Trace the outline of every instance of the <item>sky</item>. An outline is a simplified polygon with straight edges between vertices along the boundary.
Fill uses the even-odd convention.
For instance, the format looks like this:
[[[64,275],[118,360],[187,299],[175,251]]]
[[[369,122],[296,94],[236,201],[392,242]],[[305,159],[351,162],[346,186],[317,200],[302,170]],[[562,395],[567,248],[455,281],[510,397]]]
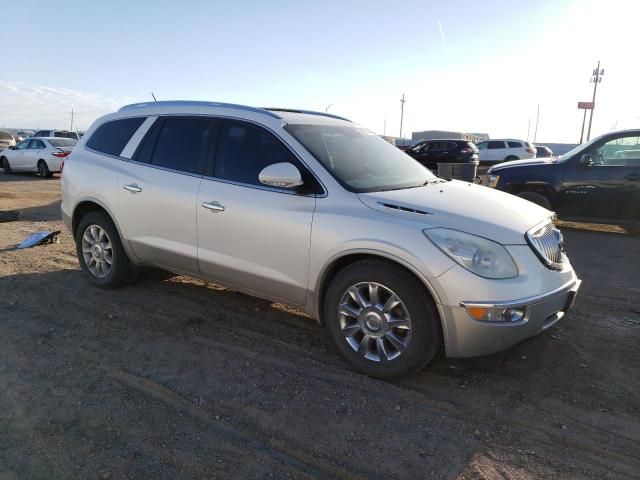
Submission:
[[[93,120],[128,103],[152,100],[151,91],[160,100],[187,99],[318,110],[345,116],[377,133],[398,136],[400,124],[400,97],[405,94],[403,133],[431,129],[489,133],[492,138],[509,137],[541,142],[578,142],[583,115],[576,102],[592,100],[593,88],[589,78],[599,59],[605,72],[598,94],[591,136],[622,128],[640,128],[640,96],[637,86],[640,70],[638,30],[639,0],[459,1],[296,0],[168,1],[59,1],[55,2],[0,0],[0,12],[13,12],[0,27],[3,60],[0,64],[0,127],[33,128],[69,128],[73,108],[76,128],[87,129]],[[538,106],[540,110],[537,135],[535,131]]]

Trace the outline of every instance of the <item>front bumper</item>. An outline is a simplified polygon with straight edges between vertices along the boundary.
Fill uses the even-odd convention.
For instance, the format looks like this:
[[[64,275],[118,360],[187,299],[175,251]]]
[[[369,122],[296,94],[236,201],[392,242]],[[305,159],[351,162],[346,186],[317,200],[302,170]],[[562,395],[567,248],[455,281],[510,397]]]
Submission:
[[[566,315],[573,306],[581,281],[574,277],[571,281],[559,288],[541,295],[512,301],[490,302],[461,302],[459,306],[441,306],[446,324],[446,353],[448,357],[469,357],[485,355],[506,349],[549,328]],[[511,308],[520,307],[527,309],[525,316],[521,321],[513,323],[501,322],[486,322],[478,321],[469,316],[467,307],[483,307]]]

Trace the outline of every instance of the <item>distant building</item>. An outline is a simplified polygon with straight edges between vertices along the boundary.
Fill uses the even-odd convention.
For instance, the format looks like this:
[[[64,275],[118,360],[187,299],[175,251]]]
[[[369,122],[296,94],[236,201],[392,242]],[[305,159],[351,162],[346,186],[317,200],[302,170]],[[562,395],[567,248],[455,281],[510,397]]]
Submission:
[[[395,146],[404,146],[406,147],[411,146],[416,143],[416,142],[411,139],[391,136],[382,136],[383,139]]]
[[[477,143],[489,139],[489,134],[485,133],[471,133],[435,130],[428,130],[426,131],[412,132],[412,140],[417,141],[439,139],[457,139],[471,141]]]

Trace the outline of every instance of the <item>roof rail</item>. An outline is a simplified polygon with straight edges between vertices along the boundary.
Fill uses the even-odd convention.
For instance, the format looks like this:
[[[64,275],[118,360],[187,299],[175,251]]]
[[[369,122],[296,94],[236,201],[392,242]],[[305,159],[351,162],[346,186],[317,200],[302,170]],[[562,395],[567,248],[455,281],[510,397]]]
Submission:
[[[279,108],[263,108],[266,110],[273,112],[279,112],[298,113],[314,115],[323,116],[327,117],[341,120],[350,122],[352,121],[348,119],[337,115],[331,114],[325,112],[321,112],[306,110],[297,109]]]
[[[191,101],[176,100],[172,101],[161,101],[137,103],[126,105],[120,108],[119,111],[125,111],[148,107],[164,107],[195,106],[227,108],[265,114],[275,118],[281,119],[281,117],[274,113],[266,109],[257,108],[243,105],[219,102],[201,101]]]

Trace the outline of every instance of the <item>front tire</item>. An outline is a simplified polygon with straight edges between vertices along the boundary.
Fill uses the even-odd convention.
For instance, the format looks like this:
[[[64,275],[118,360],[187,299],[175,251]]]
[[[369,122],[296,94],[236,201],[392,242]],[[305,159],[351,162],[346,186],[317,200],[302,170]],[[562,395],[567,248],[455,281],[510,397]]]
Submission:
[[[433,301],[420,281],[403,268],[382,260],[362,260],[347,266],[333,278],[326,293],[324,303],[324,319],[328,332],[341,355],[358,370],[367,375],[386,380],[398,378],[421,369],[432,360],[440,348],[442,335],[440,320]]]
[[[524,199],[536,204],[548,210],[552,210],[552,206],[550,201],[545,195],[534,192],[526,191],[517,194],[517,196]]]
[[[13,172],[11,168],[8,160],[6,157],[2,157],[0,163],[0,164],[2,167],[5,174],[12,174]]]
[[[75,240],[77,256],[81,267],[90,281],[101,288],[112,289],[125,285],[132,280],[134,270],[126,253],[117,230],[112,220],[105,212],[95,211],[89,213],[82,218],[76,232]]]
[[[49,178],[53,175],[52,174],[49,169],[47,163],[43,160],[39,160],[37,167],[38,173],[40,177],[45,178]]]

